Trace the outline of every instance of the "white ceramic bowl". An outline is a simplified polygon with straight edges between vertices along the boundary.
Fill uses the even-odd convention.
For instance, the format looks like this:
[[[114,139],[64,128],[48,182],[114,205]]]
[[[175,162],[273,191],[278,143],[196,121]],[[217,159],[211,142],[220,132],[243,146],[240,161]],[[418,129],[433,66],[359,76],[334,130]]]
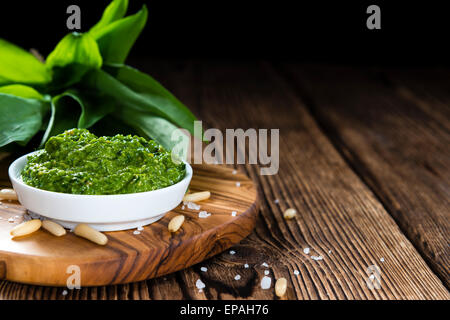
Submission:
[[[21,204],[30,211],[59,223],[70,230],[80,223],[85,223],[100,231],[111,231],[131,229],[150,224],[160,219],[169,211],[175,208],[181,201],[188,187],[193,174],[192,167],[186,162],[186,175],[184,179],[169,187],[147,192],[113,195],[81,195],[61,193],[48,191],[29,186],[22,181],[21,172],[27,162],[27,157],[34,153],[30,153],[15,160],[9,167],[9,176]]]

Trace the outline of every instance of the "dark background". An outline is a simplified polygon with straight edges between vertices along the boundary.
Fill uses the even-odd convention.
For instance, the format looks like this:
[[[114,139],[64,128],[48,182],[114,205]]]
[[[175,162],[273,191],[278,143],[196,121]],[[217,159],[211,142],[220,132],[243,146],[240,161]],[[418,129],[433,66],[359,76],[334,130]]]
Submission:
[[[449,39],[448,13],[440,2],[434,1],[269,1],[182,1],[160,0],[150,1],[130,0],[129,13],[135,13],[145,2],[149,9],[149,21],[131,54],[131,58],[140,56],[151,57],[198,58],[254,59],[262,58],[299,60],[319,62],[341,62],[353,64],[368,64],[421,65],[448,64],[449,51],[447,43]],[[59,39],[67,33],[66,24],[66,8],[71,4],[78,4],[81,8],[82,31],[87,31],[100,17],[109,0],[62,0],[58,1],[3,1],[0,10],[0,36],[25,48],[36,48],[45,55],[51,51]],[[366,9],[372,3],[381,7],[382,30],[367,30],[366,25]]]

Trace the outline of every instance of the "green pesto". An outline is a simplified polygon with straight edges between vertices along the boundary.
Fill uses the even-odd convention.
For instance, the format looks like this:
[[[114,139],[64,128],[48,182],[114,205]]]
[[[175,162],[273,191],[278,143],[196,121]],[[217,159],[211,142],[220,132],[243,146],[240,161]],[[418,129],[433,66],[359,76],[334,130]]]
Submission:
[[[113,137],[98,137],[84,129],[71,129],[48,140],[43,151],[38,154],[28,157],[28,162],[22,172],[22,178],[25,183],[36,188],[63,193],[93,195],[122,194],[150,191],[170,186],[182,180],[185,176],[185,164],[174,164],[171,158],[171,154],[153,140],[147,140],[141,137],[117,135]]]

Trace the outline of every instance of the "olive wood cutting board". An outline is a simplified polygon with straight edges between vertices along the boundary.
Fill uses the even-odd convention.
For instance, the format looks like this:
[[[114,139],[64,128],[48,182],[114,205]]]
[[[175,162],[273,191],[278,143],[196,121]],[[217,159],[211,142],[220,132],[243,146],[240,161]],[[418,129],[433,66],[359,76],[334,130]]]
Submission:
[[[37,285],[66,286],[68,279],[72,274],[74,265],[79,267],[81,286],[97,286],[133,282],[157,277],[189,267],[223,251],[235,244],[248,235],[254,227],[258,210],[258,193],[255,185],[245,174],[238,172],[234,174],[232,169],[219,165],[193,165],[194,175],[190,185],[190,191],[211,190],[211,198],[197,203],[201,206],[200,211],[206,210],[211,216],[199,219],[199,210],[193,210],[181,204],[160,220],[147,226],[136,235],[133,230],[105,232],[109,240],[106,246],[100,246],[77,236],[70,232],[58,238],[41,229],[33,234],[18,240],[12,240],[9,233],[12,228],[23,221],[26,209],[17,202],[2,201],[0,205],[0,279]],[[167,227],[170,219],[179,214],[183,214],[186,218],[182,227],[176,234],[171,234]],[[232,216],[232,211],[237,211],[236,215]],[[8,221],[12,217],[14,222]]]

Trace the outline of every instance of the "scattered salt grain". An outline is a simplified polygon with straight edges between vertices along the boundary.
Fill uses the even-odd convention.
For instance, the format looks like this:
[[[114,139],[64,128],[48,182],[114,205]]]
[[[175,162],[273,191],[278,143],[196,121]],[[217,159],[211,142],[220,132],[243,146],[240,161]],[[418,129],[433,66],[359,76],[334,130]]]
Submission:
[[[185,205],[182,205],[181,210],[184,210],[185,209]]]
[[[299,271],[298,270],[294,270],[293,274],[294,272],[294,275],[297,275],[295,276],[299,275]]]
[[[67,290],[63,290],[62,293],[63,296],[65,296],[69,293],[68,292]]]
[[[261,288],[265,290],[265,289],[269,289],[271,285],[271,278],[266,276],[264,276],[261,281]]]
[[[193,202],[187,202],[185,203],[189,209],[194,210],[200,210],[201,206]]]
[[[233,174],[237,174],[237,170],[233,170],[232,173]]]
[[[383,262],[386,260],[384,258],[380,258],[380,261]]]
[[[270,266],[265,262],[260,265],[267,268]]]
[[[21,217],[17,215],[13,217],[15,218],[16,219],[17,219]]]
[[[14,221],[14,217],[13,219],[12,217],[8,219],[8,222],[13,223]]]
[[[236,252],[234,250],[230,250],[229,253],[230,255],[234,255]]]
[[[231,214],[232,216],[236,216],[237,212],[236,211],[232,211]]]
[[[311,259],[316,261],[323,260],[323,256],[319,255],[321,256],[311,256]]]
[[[244,268],[249,268],[249,266],[250,265],[246,264],[245,263]]]
[[[270,271],[269,273],[269,270],[265,270],[264,273],[265,275],[269,275]]]
[[[139,235],[140,233],[141,232],[136,230],[134,231],[133,232],[134,235]]]
[[[205,285],[199,278],[196,282],[196,286],[198,289],[202,289],[205,288]]]
[[[305,254],[309,254],[310,252],[310,248],[306,247],[308,248],[304,248],[303,251]]]
[[[329,249],[328,254],[331,254],[332,252],[332,250],[330,250]]]
[[[206,272],[207,270],[207,268],[206,267],[202,267],[199,269],[203,272]]]
[[[274,202],[275,204],[279,204],[279,200],[277,199],[275,199]]]
[[[236,182],[236,187],[240,187],[241,185],[241,183],[240,182]]]
[[[206,218],[210,216],[211,214],[206,211],[200,211],[199,214],[199,218]]]
[[[239,275],[237,275],[233,278],[236,280],[240,280],[241,278],[241,276]]]

